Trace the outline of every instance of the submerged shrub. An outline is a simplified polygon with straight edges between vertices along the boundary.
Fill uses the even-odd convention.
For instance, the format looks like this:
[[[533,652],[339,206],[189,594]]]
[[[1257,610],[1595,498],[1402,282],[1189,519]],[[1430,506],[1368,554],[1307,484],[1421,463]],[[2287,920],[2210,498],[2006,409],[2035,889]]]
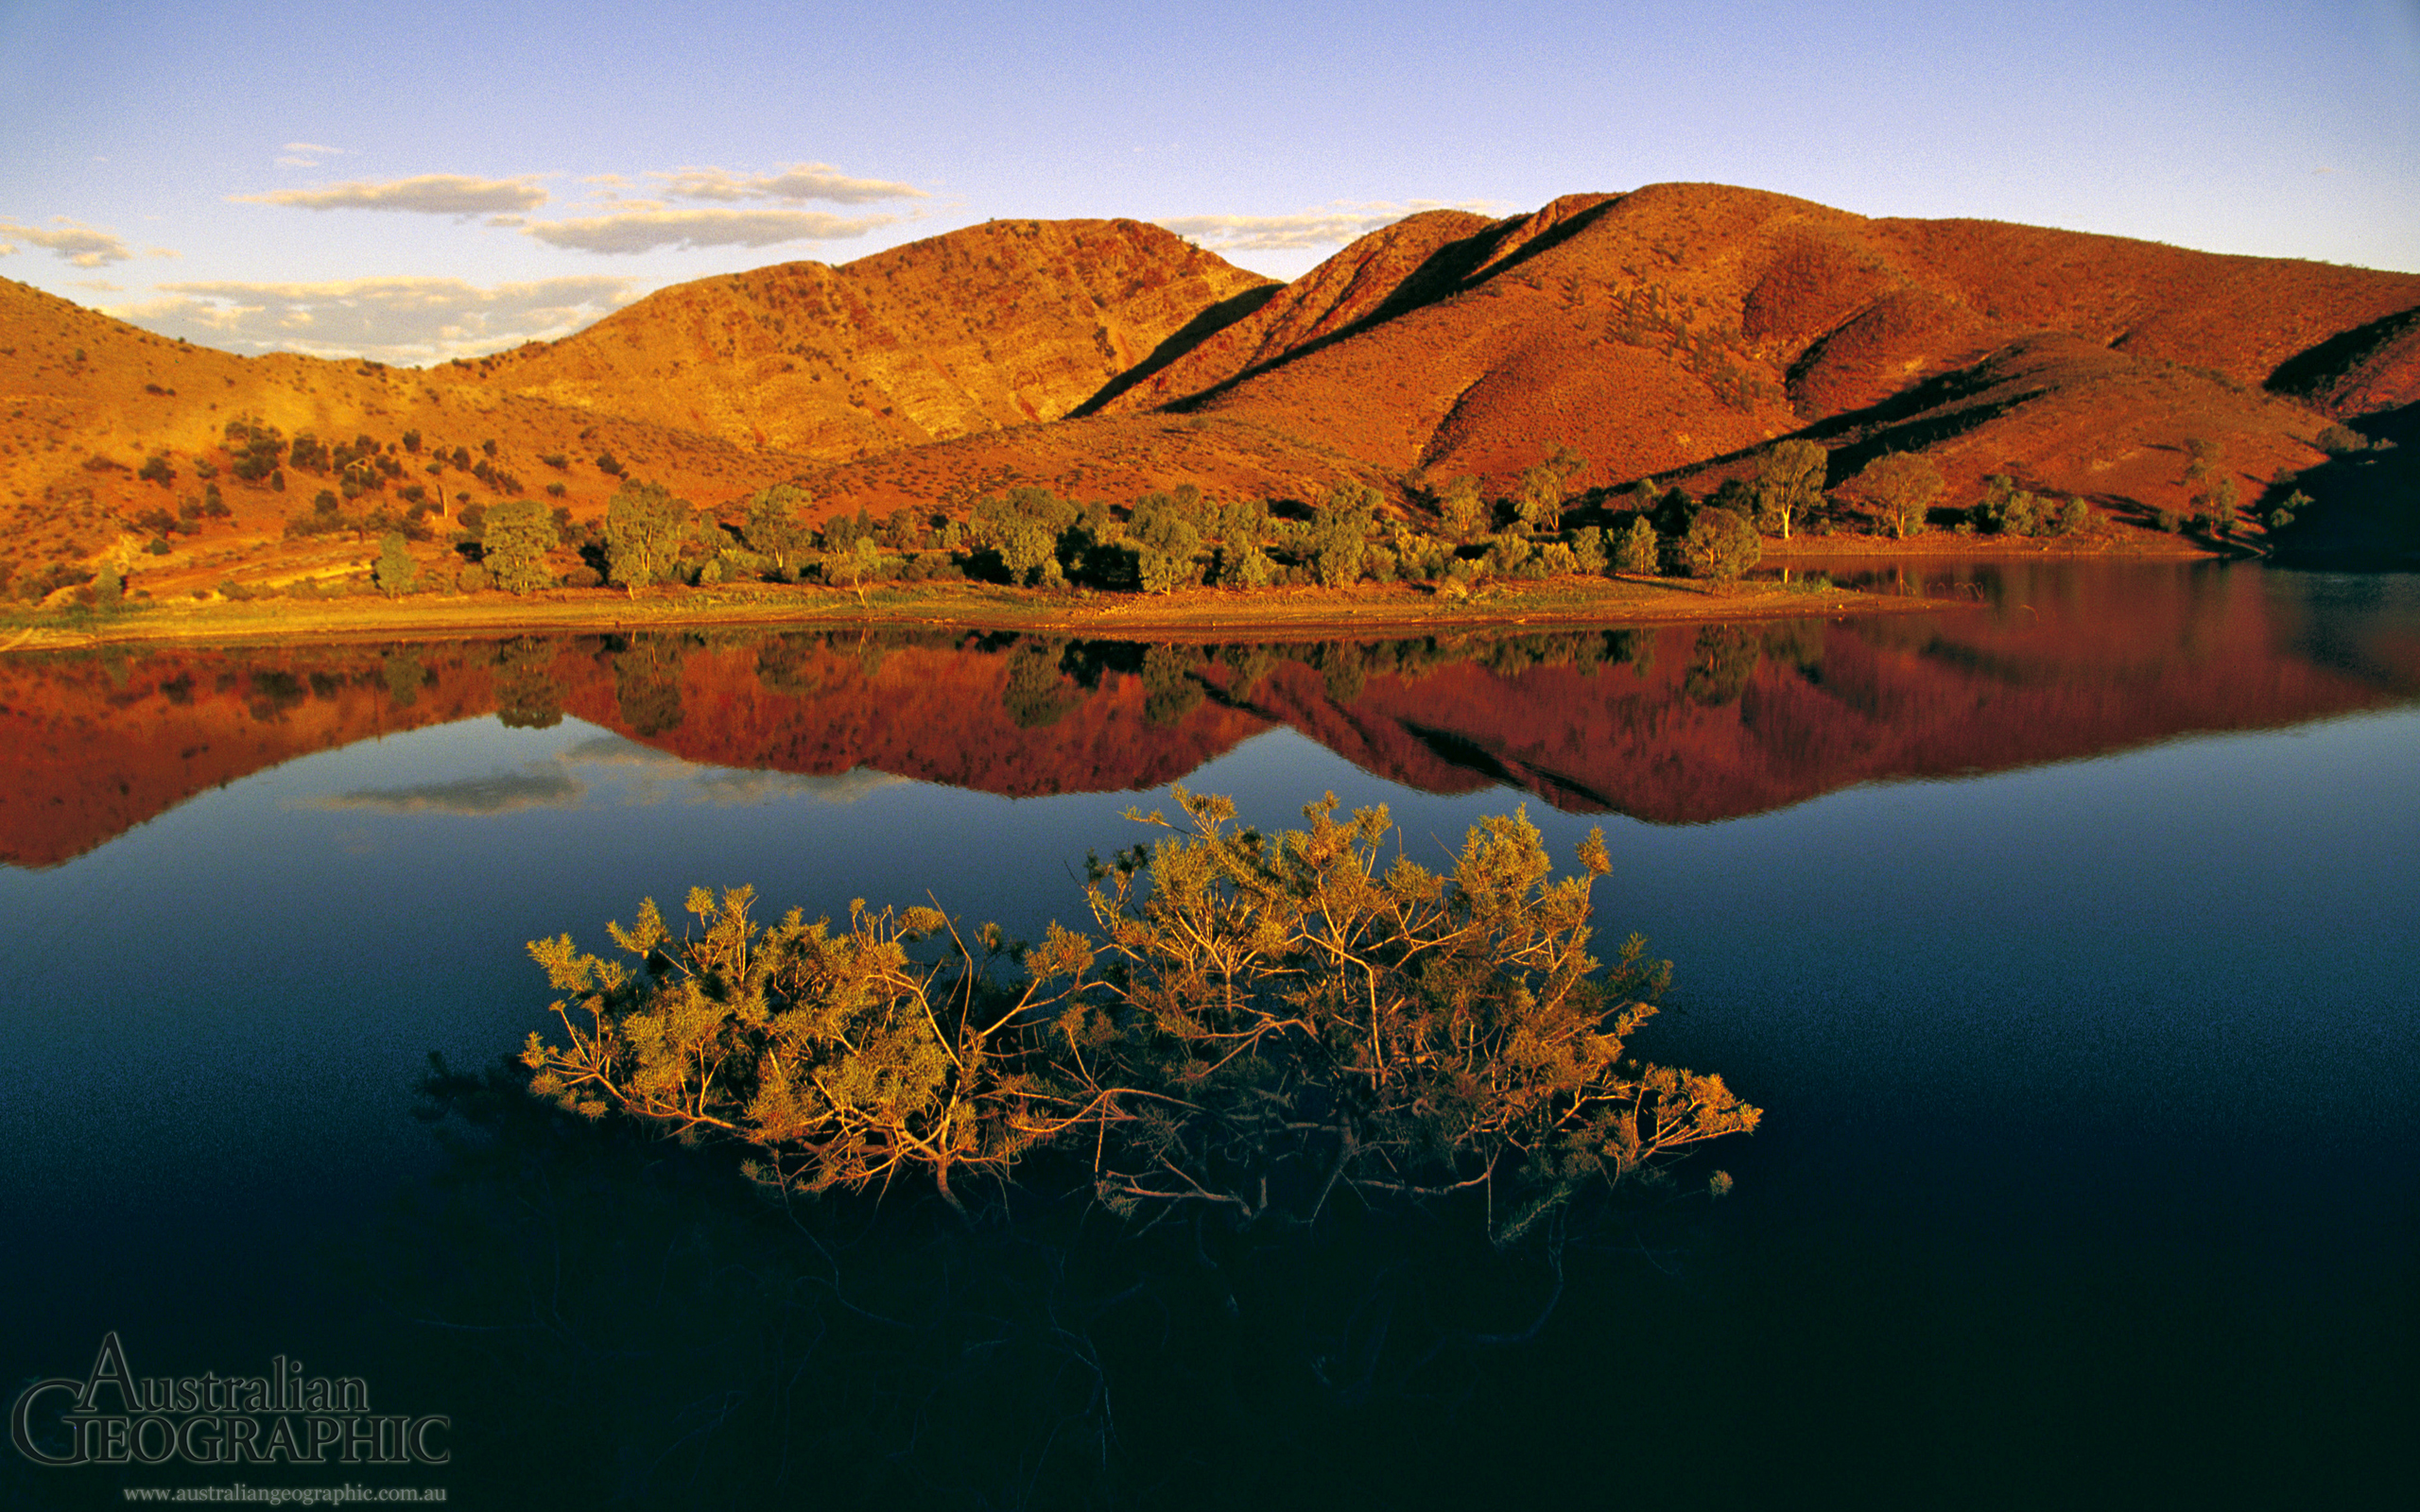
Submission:
[[[753,920],[752,889],[689,893],[693,928],[676,940],[650,901],[631,927],[608,926],[626,960],[580,954],[567,935],[529,946],[556,988],[561,1044],[533,1033],[523,1055],[535,1091],[583,1116],[629,1115],[685,1139],[738,1142],[761,1182],[806,1191],[863,1187],[919,1173],[957,1204],[953,1182],[969,1174],[1003,1180],[1022,1160],[1061,1148],[1101,1203],[1121,1214],[1199,1204],[1241,1223],[1313,1216],[1340,1188],[1397,1200],[1486,1189],[1494,1236],[1506,1242],[1589,1184],[1615,1185],[1697,1142],[1754,1129],[1760,1116],[1715,1077],[1637,1062],[1625,1048],[1669,976],[1634,935],[1610,970],[1588,953],[1591,888],[1610,868],[1599,834],[1580,847],[1581,874],[1555,880],[1537,831],[1519,814],[1481,820],[1445,877],[1400,855],[1382,807],[1337,819],[1333,796],[1305,809],[1309,828],[1270,835],[1236,827],[1230,801],[1177,792],[1184,823],[1137,816],[1170,834],[1090,867],[1089,904],[1101,939],[1053,926],[1037,946],[1011,945],[989,925],[970,940],[936,908],[853,908],[843,927],[791,912],[769,927]]]

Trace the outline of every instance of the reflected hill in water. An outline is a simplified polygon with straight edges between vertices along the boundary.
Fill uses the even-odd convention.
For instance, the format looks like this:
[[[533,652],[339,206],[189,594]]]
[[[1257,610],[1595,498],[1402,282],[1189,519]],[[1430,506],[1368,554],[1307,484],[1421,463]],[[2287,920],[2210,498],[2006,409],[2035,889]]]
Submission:
[[[2271,728],[2420,698],[2420,587],[2408,577],[2304,576],[2221,566],[2068,563],[1891,572],[1859,584],[1965,598],[1972,609],[1898,617],[1266,645],[1153,645],[950,633],[868,635],[721,633],[18,657],[0,662],[0,859],[24,868],[62,863],[204,791],[303,754],[488,713],[527,727],[577,716],[692,763],[821,776],[861,768],[1008,796],[1148,789],[1180,778],[1262,730],[1286,724],[1374,774],[1422,790],[1452,794],[1509,783],[1565,811],[1619,813],[1660,823],[1706,822],[1772,809],[1862,782],[1961,775],[2115,752],[2182,734]]]

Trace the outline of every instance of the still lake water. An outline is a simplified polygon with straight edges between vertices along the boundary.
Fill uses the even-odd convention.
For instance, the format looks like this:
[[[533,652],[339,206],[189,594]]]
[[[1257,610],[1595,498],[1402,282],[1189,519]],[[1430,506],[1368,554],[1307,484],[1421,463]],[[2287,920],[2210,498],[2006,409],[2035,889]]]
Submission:
[[[113,1501],[119,1485],[447,1485],[457,1503],[493,1486],[631,1503],[713,1506],[745,1486],[798,1503],[1370,1505],[1670,1493],[1930,1505],[2378,1503],[2411,1491],[2407,1438],[2420,1349],[2420,579],[2264,573],[2248,567],[1965,567],[1928,583],[1975,601],[1954,613],[1800,624],[1277,648],[1141,647],[1008,638],[659,637],[16,660],[0,668],[0,1132],[9,1305],[0,1351],[15,1386],[79,1376],[115,1330],[138,1375],[263,1372],[279,1354],[368,1380],[379,1410],[452,1415],[456,1455],[445,1468],[389,1471],[28,1467],[0,1470],[0,1501]],[[1339,1242],[1340,1302],[1236,1380],[1303,1393],[1300,1418],[1201,1423],[1199,1382],[1146,1346],[1130,1362],[1109,1337],[1082,1369],[1094,1384],[1053,1409],[1091,1470],[1054,1439],[939,1450],[934,1422],[979,1410],[930,1375],[919,1427],[774,1454],[731,1402],[766,1392],[764,1372],[605,1348],[558,1312],[566,1263],[643,1313],[689,1282],[665,1251],[549,1250],[551,1331],[582,1342],[544,1361],[498,1342],[476,1184],[412,1113],[429,1052],[478,1068],[546,1025],[544,986],[523,942],[567,930],[602,947],[639,898],[752,882],[771,909],[924,900],[970,920],[1082,923],[1081,863],[1138,834],[1121,809],[1167,805],[1167,783],[1228,794],[1265,827],[1331,789],[1348,805],[1389,804],[1409,848],[1435,862],[1477,817],[1518,803],[1564,856],[1602,826],[1615,871],[1599,894],[1600,938],[1638,930],[1677,965],[1665,1012],[1633,1042],[1642,1056],[1717,1071],[1767,1111],[1754,1139],[1726,1141],[1685,1168],[1692,1183],[1719,1165],[1737,1177],[1721,1203],[1685,1201],[1574,1238],[1568,1289],[1535,1338],[1440,1383],[1389,1267]],[[1492,1326],[1515,1332],[1539,1311],[1535,1257],[1490,1273],[1506,1289]],[[805,1345],[780,1355],[785,1392],[852,1366]],[[1358,1383],[1323,1394],[1307,1361],[1351,1358]],[[1166,1352],[1202,1344],[1184,1315],[1154,1325]],[[752,1328],[745,1307],[683,1328]]]

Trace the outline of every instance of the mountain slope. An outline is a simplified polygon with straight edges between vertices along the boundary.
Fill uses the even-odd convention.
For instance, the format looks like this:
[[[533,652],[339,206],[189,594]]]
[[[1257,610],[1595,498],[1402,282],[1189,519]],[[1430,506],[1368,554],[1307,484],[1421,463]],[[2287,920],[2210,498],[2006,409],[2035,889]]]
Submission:
[[[480,387],[698,431],[732,443],[788,450],[836,459],[1063,417],[1205,314],[1274,285],[1153,226],[1129,220],[994,221],[880,252],[838,267],[804,261],[666,288],[560,342],[526,347],[477,366]]]
[[[1166,480],[1251,490],[1249,452],[1284,455],[1262,490],[1300,497],[1303,473],[1416,480],[1471,472],[1496,490],[1561,444],[1588,459],[1587,485],[1684,475],[1702,492],[1778,439],[1805,433],[1837,446],[1833,483],[1883,448],[1930,450],[1963,505],[1992,472],[2139,512],[2184,506],[2187,441],[2218,440],[2247,502],[2278,472],[2318,462],[2314,440],[2331,419],[2420,400],[2420,277],[2281,260],[2223,256],[2095,235],[1975,221],[1874,220],[1782,196],[1716,185],[1663,184],[1618,196],[1570,196],[1531,215],[1491,224],[1433,213],[1365,238],[1149,379],[1104,398],[1099,418],[982,438],[907,458],[822,470],[816,482],[837,500],[950,498],[1010,477],[1068,489],[1132,484],[1116,459],[1148,456]],[[1193,423],[1186,434],[1145,423],[1153,403]]]
[[[288,356],[246,359],[170,342],[18,284],[0,285],[0,507],[13,530],[0,556],[21,587],[113,560],[160,592],[201,591],[242,572],[266,584],[361,568],[361,544],[291,541],[285,526],[330,478],[296,478],[298,497],[225,477],[231,420],[374,445],[393,478],[454,510],[542,488],[578,521],[595,517],[627,473],[720,510],[772,481],[803,482],[819,512],[962,512],[979,495],[1023,482],[1113,504],[1189,482],[1214,496],[1315,500],[1341,478],[1370,483],[1411,509],[1443,479],[1468,473],[1500,495],[1520,471],[1565,445],[1586,460],[1577,483],[1604,490],[1651,476],[1703,495],[1789,437],[1825,444],[1835,487],[1883,451],[1923,450],[1948,479],[1945,506],[1972,504],[1989,473],[2097,502],[2105,520],[2190,512],[2189,455],[2215,455],[2244,503],[2317,463],[2330,423],[2410,413],[2420,401],[2420,276],[2206,253],[2103,236],[1969,220],[1871,219],[1783,196],[1714,184],[1656,184],[1622,195],[1579,194],[1504,220],[1433,211],[1373,233],[1283,289],[1136,221],[994,222],[834,266],[794,263],[666,289],[559,343],[416,371]],[[193,536],[161,534],[159,512],[193,503],[214,467],[232,513]]]

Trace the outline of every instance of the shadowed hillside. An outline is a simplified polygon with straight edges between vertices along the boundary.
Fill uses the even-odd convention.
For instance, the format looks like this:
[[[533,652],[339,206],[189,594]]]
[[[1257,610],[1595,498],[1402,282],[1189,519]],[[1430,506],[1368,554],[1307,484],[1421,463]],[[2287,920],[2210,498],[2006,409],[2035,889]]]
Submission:
[[[1581,483],[1610,487],[1651,474],[1705,491],[1780,438],[1806,435],[1837,448],[1833,484],[1884,450],[1925,450],[1949,480],[1945,503],[1968,504],[1989,473],[2098,501],[2130,521],[2187,505],[2187,441],[2217,441],[2247,505],[2279,473],[2320,462],[2316,439],[2332,420],[2420,399],[2420,277],[2281,260],[2219,256],[2148,243],[1988,222],[1872,220],[1780,196],[1718,186],[1668,184],[1619,196],[1571,196],[1531,215],[1488,225],[1452,212],[1417,216],[1363,239],[1177,361],[1097,404],[1102,419],[977,439],[932,456],[912,483],[894,459],[822,471],[816,484],[831,496],[883,507],[925,490],[964,494],[1012,478],[1080,491],[1139,470],[1215,489],[1267,467],[1274,493],[1306,470],[1416,482],[1472,472],[1496,490],[1562,443],[1588,461]],[[1179,434],[1137,413],[1155,404],[1198,424]]]

